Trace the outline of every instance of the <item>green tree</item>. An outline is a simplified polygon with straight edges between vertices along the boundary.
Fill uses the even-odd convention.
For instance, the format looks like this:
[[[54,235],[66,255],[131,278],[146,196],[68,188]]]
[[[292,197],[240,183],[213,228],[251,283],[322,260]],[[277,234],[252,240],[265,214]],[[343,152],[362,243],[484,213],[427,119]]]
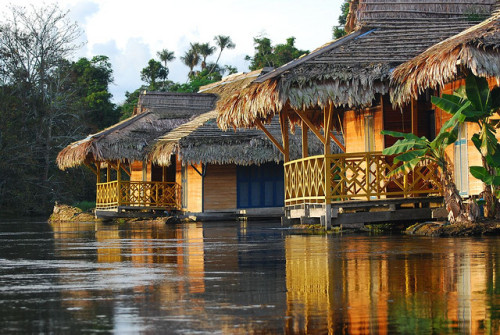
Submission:
[[[214,36],[214,40],[216,44],[219,49],[219,53],[216,61],[215,64],[216,65],[218,64],[219,60],[224,49],[233,49],[237,46],[232,42],[230,36],[220,35]],[[210,70],[213,71],[214,69]]]
[[[166,49],[160,50],[162,51],[157,52],[157,55],[162,62],[164,63],[164,67],[166,70],[168,76],[169,70],[167,64],[167,63],[172,61],[175,59],[174,52]],[[162,90],[166,90],[165,89],[167,85],[167,77],[165,77],[165,79],[162,84]]]
[[[157,52],[157,56],[159,57],[160,61],[164,62],[164,66],[167,70],[168,68],[167,63],[172,61],[175,60],[174,52],[167,49],[160,50],[162,51]]]
[[[198,55],[192,47],[191,49],[185,52],[184,56],[181,56],[181,60],[182,60],[184,64],[190,68],[190,70],[188,74],[188,78],[189,78],[195,75],[194,68],[198,65],[199,61],[199,57]]]
[[[202,59],[201,64],[201,68],[203,71],[206,67],[206,60],[208,56],[212,55],[215,51],[215,47],[209,45],[209,43],[203,43],[198,45],[198,53],[201,55]]]
[[[119,112],[115,104],[111,102],[112,95],[109,91],[109,86],[113,81],[113,73],[111,65],[107,56],[99,55],[92,58],[93,59],[82,58],[75,62],[72,66],[76,82],[75,86],[77,95],[81,98],[80,103],[83,116],[88,126],[87,132],[92,133],[96,132],[117,122],[119,118]]]
[[[339,25],[333,27],[333,39],[337,39],[347,34],[345,30],[344,27],[347,21],[347,17],[349,13],[350,5],[351,0],[344,0],[344,1],[341,6],[341,14],[338,18],[338,21]]]
[[[500,145],[496,137],[496,128],[491,118],[500,107],[500,88],[496,88],[490,91],[488,83],[486,79],[477,77],[470,73],[466,78],[466,84],[456,91],[454,95],[448,95],[444,94],[441,98],[433,97],[433,102],[436,106],[449,113],[455,115],[460,111],[462,115],[461,122],[475,123],[478,127],[479,131],[473,135],[471,139],[481,156],[482,160],[482,166],[474,166],[470,167],[470,171],[473,176],[484,182],[484,186],[483,197],[486,201],[486,209],[485,213],[487,217],[494,217],[496,210],[497,196],[499,195],[498,188],[500,185]],[[466,109],[462,110],[465,105]]]
[[[120,120],[123,120],[127,118],[132,116],[135,108],[137,105],[140,93],[146,89],[146,87],[142,87],[132,92],[125,91],[125,98],[126,96],[125,102],[119,107],[120,113]]]
[[[141,70],[141,80],[145,82],[149,85],[149,90],[158,90],[157,79],[164,80],[168,77],[168,69],[159,62],[151,58],[148,62],[148,66]]]
[[[80,46],[77,42],[81,32],[77,24],[69,20],[68,12],[61,11],[57,5],[41,6],[9,7],[9,14],[0,18],[0,186],[0,205],[2,214],[7,212],[45,214],[51,209],[54,200],[61,199],[69,200],[89,196],[95,186],[87,187],[85,182],[90,175],[85,169],[81,169],[81,174],[70,175],[58,170],[55,164],[55,157],[60,149],[72,141],[82,137],[88,124],[85,112],[82,108],[82,99],[100,90],[98,80],[84,80],[80,82],[76,70],[76,63],[67,61]]]
[[[265,67],[279,67],[303,55],[308,53],[308,51],[295,48],[295,38],[291,37],[287,39],[285,44],[279,44],[273,47],[270,39],[266,37],[255,37],[254,39],[255,53],[253,57],[246,55],[245,60],[250,61],[249,69],[253,71]]]

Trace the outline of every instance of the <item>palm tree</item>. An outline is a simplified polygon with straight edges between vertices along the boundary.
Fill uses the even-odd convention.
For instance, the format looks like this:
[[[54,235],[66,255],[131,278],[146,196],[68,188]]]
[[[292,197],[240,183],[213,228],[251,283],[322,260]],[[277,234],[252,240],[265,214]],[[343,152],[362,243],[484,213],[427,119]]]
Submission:
[[[209,43],[203,43],[198,45],[198,51],[199,53],[202,57],[201,67],[202,71],[206,68],[206,58],[211,55],[215,52],[215,47],[210,46]]]
[[[175,59],[174,52],[166,49],[160,50],[162,51],[157,52],[157,56],[159,57],[162,62],[164,62],[164,67],[168,73],[167,61],[168,62],[170,62],[174,60]],[[165,80],[163,82],[162,86],[163,90],[165,88],[166,80],[167,79],[165,76]]]
[[[235,45],[232,41],[230,37],[231,36],[218,35],[214,37],[214,40],[216,44],[219,48],[219,54],[215,63],[216,64],[217,64],[224,49],[234,49]],[[210,72],[210,73],[214,70],[213,66]]]
[[[190,72],[188,73],[188,77],[192,77],[194,74],[194,67],[198,65],[199,61],[199,57],[197,53],[191,47],[191,49],[185,52],[184,56],[179,57],[184,63],[184,64],[190,68]]]
[[[173,61],[176,57],[174,56],[174,52],[167,49],[160,50],[162,51],[157,52],[157,55],[164,64],[165,68],[169,68],[167,66],[167,62],[169,62]]]

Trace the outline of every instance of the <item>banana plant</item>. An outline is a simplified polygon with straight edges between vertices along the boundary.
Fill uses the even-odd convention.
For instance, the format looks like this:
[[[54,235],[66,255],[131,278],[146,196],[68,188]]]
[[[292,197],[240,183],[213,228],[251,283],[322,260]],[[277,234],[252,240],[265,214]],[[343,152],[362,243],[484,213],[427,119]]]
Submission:
[[[484,188],[483,197],[486,198],[486,211],[487,216],[493,216],[496,211],[497,196],[500,196],[500,145],[496,137],[496,130],[494,122],[491,118],[500,107],[500,88],[495,88],[491,91],[486,79],[469,74],[466,79],[466,85],[461,87],[452,95],[444,95],[441,97],[432,97],[432,103],[446,112],[454,116],[460,110],[460,122],[474,123],[478,125],[479,132],[473,135],[471,139],[474,145],[481,155],[482,159],[482,166],[470,166],[470,173],[476,178],[480,180],[485,184]],[[467,108],[462,108],[467,105]]]
[[[399,174],[413,169],[418,164],[425,160],[434,161],[441,170],[441,181],[444,192],[444,200],[445,206],[449,213],[448,218],[451,223],[462,222],[473,219],[468,214],[454,182],[448,164],[445,153],[446,147],[455,142],[458,136],[458,126],[466,117],[463,113],[470,105],[470,101],[456,110],[452,118],[445,122],[436,138],[431,141],[424,136],[419,137],[411,133],[404,133],[384,130],[381,134],[396,137],[401,137],[390,147],[383,150],[383,155],[395,155],[394,160],[395,163],[401,162],[402,164],[390,174]]]

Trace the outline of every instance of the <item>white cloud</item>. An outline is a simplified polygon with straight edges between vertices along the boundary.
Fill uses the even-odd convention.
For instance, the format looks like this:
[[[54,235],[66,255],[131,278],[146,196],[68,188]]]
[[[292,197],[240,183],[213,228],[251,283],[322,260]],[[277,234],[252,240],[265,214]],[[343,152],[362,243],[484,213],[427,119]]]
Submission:
[[[331,39],[331,29],[337,22],[343,0],[254,0],[250,1],[234,0],[193,0],[189,1],[169,0],[144,0],[135,2],[119,0],[60,0],[61,7],[70,9],[72,18],[77,19],[85,33],[84,37],[89,42],[76,55],[90,57],[99,54],[104,54],[110,57],[114,72],[115,84],[111,89],[116,102],[124,101],[124,91],[133,91],[141,85],[140,71],[151,57],[156,57],[156,52],[165,48],[175,52],[176,60],[169,65],[170,71],[169,80],[185,82],[188,70],[179,59],[189,47],[190,42],[212,42],[215,35],[230,35],[237,49],[223,51],[220,63],[238,67],[239,72],[248,71],[248,62],[244,62],[244,56],[254,54],[253,38],[265,32],[274,44],[284,43],[287,37],[296,36],[295,44],[298,48],[312,50]],[[42,4],[35,0],[15,0],[15,4]],[[0,0],[0,5],[4,6],[11,0]]]

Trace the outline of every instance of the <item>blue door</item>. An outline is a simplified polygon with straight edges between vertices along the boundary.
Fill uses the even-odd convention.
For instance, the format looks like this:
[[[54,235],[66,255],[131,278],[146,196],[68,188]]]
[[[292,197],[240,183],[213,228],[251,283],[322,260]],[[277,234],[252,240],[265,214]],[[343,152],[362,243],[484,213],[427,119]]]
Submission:
[[[282,164],[268,163],[259,166],[255,165],[249,166],[237,166],[237,208],[284,207],[284,170]]]

